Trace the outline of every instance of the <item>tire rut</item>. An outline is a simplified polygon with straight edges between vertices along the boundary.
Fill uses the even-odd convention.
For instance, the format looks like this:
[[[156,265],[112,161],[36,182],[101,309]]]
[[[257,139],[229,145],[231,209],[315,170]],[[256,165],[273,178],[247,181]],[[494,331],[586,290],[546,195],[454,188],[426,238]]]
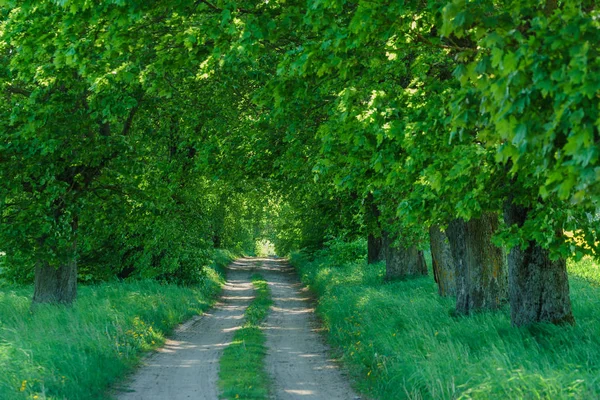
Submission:
[[[263,259],[262,274],[268,282],[274,303],[265,325],[267,351],[266,365],[273,382],[272,394],[274,399],[283,400],[301,399],[306,400],[347,400],[360,399],[351,388],[348,381],[334,360],[329,357],[330,350],[317,330],[318,326],[312,301],[307,291],[299,281],[294,270],[284,262],[271,259]]]

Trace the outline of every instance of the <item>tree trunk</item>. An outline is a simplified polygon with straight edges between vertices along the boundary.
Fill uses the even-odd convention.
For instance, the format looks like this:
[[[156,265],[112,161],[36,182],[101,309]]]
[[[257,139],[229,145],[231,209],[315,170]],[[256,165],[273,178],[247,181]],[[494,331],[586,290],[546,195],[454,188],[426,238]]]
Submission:
[[[445,232],[441,231],[438,225],[432,225],[429,230],[430,236],[430,244],[434,277],[435,281],[438,286],[438,291],[440,296],[456,296],[456,285],[455,266],[449,242]]]
[[[468,314],[474,311],[482,310],[497,309],[507,296],[507,271],[504,251],[493,244],[491,239],[498,226],[498,216],[494,213],[485,213],[478,219],[471,219],[468,223],[461,219],[456,219],[450,223],[446,232],[449,240],[450,246],[456,269],[456,311],[460,314]]]
[[[550,260],[549,251],[543,248],[536,241],[530,241],[526,249],[516,246],[511,249],[508,258],[510,290],[509,295],[511,310],[511,321],[514,326],[521,326],[537,322],[549,322],[555,324],[571,324],[575,322],[572,312],[570,300],[568,279],[565,259]],[[515,224],[521,227],[527,218],[528,210],[511,202],[507,202],[504,212],[505,221],[509,226]]]
[[[381,229],[379,220],[380,214],[379,209],[375,203],[372,193],[369,193],[365,201],[365,224],[369,233],[367,240],[367,260],[368,264],[372,264],[384,260],[385,258],[383,239],[381,235]]]
[[[381,261],[385,259],[384,248],[381,237],[377,237],[373,234],[369,234],[367,241],[367,247],[368,252],[367,257],[368,264],[372,264],[376,262]]]
[[[221,239],[220,235],[219,235],[215,233],[212,237],[213,243],[213,247],[217,249],[220,249],[221,247]]]
[[[77,263],[74,256],[69,262],[62,264],[56,268],[43,261],[39,261],[35,269],[35,279],[33,303],[71,304],[75,300],[77,292]]]
[[[427,275],[427,268],[422,251],[418,250],[416,246],[404,247],[401,245],[396,247],[392,246],[393,240],[387,233],[384,233],[383,241],[383,245],[385,249],[386,271],[386,280],[398,279],[407,277]]]
[[[58,304],[72,304],[76,297],[77,293],[77,243],[76,234],[78,227],[78,217],[74,216],[71,223],[73,237],[72,241],[71,248],[62,253],[63,261],[57,266],[51,265],[48,261],[41,259],[38,260],[35,270],[33,304],[45,303]],[[55,209],[55,220],[59,221],[61,216],[65,213],[62,207]],[[39,242],[40,247],[44,246],[43,240]]]

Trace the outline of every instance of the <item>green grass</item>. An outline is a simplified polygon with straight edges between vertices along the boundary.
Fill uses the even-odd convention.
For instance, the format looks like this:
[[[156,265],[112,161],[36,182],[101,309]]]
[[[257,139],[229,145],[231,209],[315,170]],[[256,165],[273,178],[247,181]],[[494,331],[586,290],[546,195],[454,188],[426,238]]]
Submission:
[[[541,324],[526,328],[511,327],[508,306],[499,312],[481,313],[471,317],[452,317],[455,300],[439,297],[432,277],[385,283],[383,263],[368,266],[360,259],[339,265],[324,251],[313,260],[299,254],[292,256],[292,264],[298,268],[304,281],[317,293],[319,300],[318,311],[328,330],[328,338],[353,376],[360,391],[375,399],[467,398],[586,399],[600,398],[600,279],[600,268],[587,258],[578,263],[569,262],[572,304],[577,323],[574,327],[559,327]]]
[[[175,285],[166,285],[153,281],[144,281],[121,283],[107,283],[94,286],[80,286],[78,298],[73,307],[64,307],[45,305],[37,307],[34,314],[30,310],[33,289],[29,286],[18,287],[0,283],[0,383],[0,399],[103,399],[108,397],[108,388],[116,383],[137,364],[143,352],[156,348],[162,344],[165,336],[178,324],[186,319],[207,309],[220,291],[222,278],[218,270],[231,259],[227,254],[217,254],[218,260],[211,268],[207,268],[207,275],[202,284],[194,287],[179,287]]]
[[[255,287],[255,297],[245,312],[245,321],[243,327],[236,331],[231,345],[226,348],[220,360],[219,383],[222,399],[269,399],[269,378],[265,369],[264,360],[266,353],[265,336],[260,326],[268,314],[272,301],[267,283],[260,275],[256,274],[252,278],[252,282]]]

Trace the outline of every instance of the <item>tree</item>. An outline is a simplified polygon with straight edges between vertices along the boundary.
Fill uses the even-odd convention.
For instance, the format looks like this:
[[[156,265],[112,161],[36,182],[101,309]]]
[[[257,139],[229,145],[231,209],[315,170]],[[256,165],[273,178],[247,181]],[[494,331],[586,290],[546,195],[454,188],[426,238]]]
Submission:
[[[456,219],[450,223],[447,230],[453,259],[455,264],[456,288],[456,311],[461,314],[468,314],[474,311],[499,308],[507,296],[508,283],[504,249],[495,246],[491,240],[499,224],[498,215],[494,213],[485,213],[479,218],[473,218],[466,222],[461,219]]]
[[[427,275],[427,266],[424,258],[423,251],[419,250],[415,245],[407,245],[402,242],[402,238],[400,238],[400,243],[393,243],[399,239],[392,237],[388,234],[384,234],[383,245],[385,250],[386,274],[386,279],[391,280],[395,279]]]
[[[452,111],[455,129],[477,126],[478,135],[496,144],[496,160],[506,166],[507,203],[504,214],[510,235],[504,235],[505,243],[511,248],[509,257],[512,321],[516,326],[544,320],[559,323],[572,321],[564,257],[573,253],[574,245],[561,234],[577,220],[585,238],[588,250],[596,247],[589,222],[575,216],[583,212],[592,212],[596,206],[595,183],[590,182],[591,171],[597,168],[597,152],[593,137],[597,136],[597,98],[594,94],[598,85],[595,62],[583,61],[598,50],[589,45],[595,43],[600,31],[594,16],[597,11],[593,1],[559,2],[551,1],[533,4],[529,1],[521,0],[498,5],[487,2],[473,2],[466,11],[466,2],[455,1],[445,8],[443,34],[447,37],[455,37],[467,44],[454,73],[464,88],[456,93]],[[565,203],[562,199],[572,199],[574,203]]]
[[[432,259],[432,265],[434,278],[438,286],[438,293],[442,296],[456,296],[456,268],[449,241],[446,233],[442,231],[438,225],[431,225],[429,230],[430,242],[430,248]]]

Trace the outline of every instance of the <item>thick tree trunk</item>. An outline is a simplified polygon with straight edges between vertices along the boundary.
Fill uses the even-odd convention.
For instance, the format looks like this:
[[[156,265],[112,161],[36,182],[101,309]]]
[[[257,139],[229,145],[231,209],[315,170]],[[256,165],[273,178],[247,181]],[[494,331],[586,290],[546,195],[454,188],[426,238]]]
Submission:
[[[76,234],[78,227],[78,217],[74,216],[71,224],[73,236],[71,247],[67,252],[63,253],[64,261],[55,267],[45,260],[39,259],[35,269],[33,304],[43,303],[60,304],[72,304],[76,297],[77,293],[77,245]],[[64,208],[60,207],[55,210],[55,218],[58,222],[64,212]],[[43,247],[44,243],[40,241],[39,245]]]
[[[368,264],[372,264],[376,262],[381,261],[385,259],[384,249],[381,237],[377,237],[373,234],[369,234],[367,241],[367,258]]]
[[[54,267],[45,262],[39,262],[35,270],[35,279],[33,303],[39,303],[70,304],[75,300],[77,292],[77,263],[74,257],[69,262],[62,264],[57,268]]]
[[[516,326],[521,326],[537,322],[549,322],[555,324],[571,324],[575,322],[572,312],[570,300],[568,279],[565,259],[561,258],[554,260],[550,259],[548,250],[544,249],[535,241],[530,241],[526,249],[516,246],[511,249],[508,258],[510,291],[509,298],[511,309],[511,323]],[[504,212],[505,222],[509,225],[517,224],[520,228],[526,220],[528,211],[526,208],[507,202]]]
[[[456,311],[460,314],[468,314],[474,311],[498,308],[507,296],[507,271],[504,251],[493,244],[491,239],[498,226],[498,216],[494,213],[484,213],[480,219],[472,219],[468,222],[458,219],[451,222],[446,232],[449,240],[452,254],[455,263],[456,279]]]
[[[447,235],[441,231],[438,225],[432,225],[429,230],[430,238],[430,244],[434,277],[435,281],[438,286],[438,291],[440,296],[456,296],[456,286],[455,265]]]
[[[414,276],[420,276],[427,275],[427,268],[422,251],[418,250],[416,246],[411,246],[407,248],[400,245],[396,247],[392,246],[393,240],[387,233],[384,233],[383,244],[385,249],[386,271],[386,280],[399,279]]]

